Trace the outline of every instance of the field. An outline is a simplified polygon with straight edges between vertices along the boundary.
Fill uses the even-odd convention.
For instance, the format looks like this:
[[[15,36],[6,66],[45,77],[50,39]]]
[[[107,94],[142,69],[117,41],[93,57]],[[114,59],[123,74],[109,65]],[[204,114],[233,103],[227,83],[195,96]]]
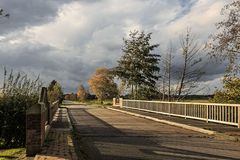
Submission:
[[[76,102],[87,105],[94,106],[112,106],[112,99],[107,99],[109,100],[104,100],[102,105],[101,102],[98,100],[90,100],[80,101],[76,101]]]

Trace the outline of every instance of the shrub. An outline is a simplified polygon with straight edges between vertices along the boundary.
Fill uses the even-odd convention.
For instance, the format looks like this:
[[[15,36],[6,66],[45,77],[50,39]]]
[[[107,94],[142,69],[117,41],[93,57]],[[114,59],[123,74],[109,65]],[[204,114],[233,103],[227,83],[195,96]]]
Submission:
[[[222,90],[218,90],[214,93],[214,97],[211,100],[211,102],[222,103],[235,103],[239,104],[240,102],[240,78],[236,77],[225,76],[223,80],[223,83],[224,85]]]
[[[25,133],[26,135],[25,128],[25,124],[26,110],[34,104],[38,102],[39,92],[41,88],[42,84],[38,77],[34,80],[30,79],[26,74],[22,74],[20,73],[14,74],[12,70],[8,73],[4,67],[4,77],[3,86],[0,92],[0,147],[2,148],[25,146]]]

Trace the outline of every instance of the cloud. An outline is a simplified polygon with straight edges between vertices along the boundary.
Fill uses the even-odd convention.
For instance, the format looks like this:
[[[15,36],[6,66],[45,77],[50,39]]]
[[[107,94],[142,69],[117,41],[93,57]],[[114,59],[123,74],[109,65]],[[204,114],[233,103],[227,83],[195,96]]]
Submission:
[[[95,0],[89,1],[85,0],[75,1],[54,0],[50,1],[42,1],[38,0],[30,2],[26,0],[13,0],[1,2],[1,8],[5,9],[11,14],[10,19],[1,20],[0,24],[0,39],[1,55],[0,64],[28,72],[39,73],[47,83],[53,79],[59,80],[63,84],[65,91],[74,91],[80,83],[86,84],[88,77],[95,71],[96,67],[106,66],[111,67],[115,66],[117,61],[121,55],[122,38],[127,36],[129,30],[142,29],[148,32],[153,32],[152,43],[160,43],[161,47],[155,52],[163,54],[169,41],[172,40],[177,50],[178,48],[179,34],[185,31],[187,27],[192,27],[193,32],[197,34],[201,42],[206,41],[209,34],[215,31],[214,23],[219,21],[219,16],[220,10],[228,0],[218,1],[196,0],[187,1],[185,0],[165,0],[161,1],[157,0],[105,0],[99,1]],[[207,78],[203,78],[203,83],[212,80],[217,79],[222,72],[223,66],[214,68],[210,67],[208,69]]]

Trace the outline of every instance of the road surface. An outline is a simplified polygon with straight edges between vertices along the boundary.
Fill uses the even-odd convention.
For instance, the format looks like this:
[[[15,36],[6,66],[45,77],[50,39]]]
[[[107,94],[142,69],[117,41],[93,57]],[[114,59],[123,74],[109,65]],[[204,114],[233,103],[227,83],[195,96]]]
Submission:
[[[210,136],[196,132],[156,122],[149,120],[102,108],[79,105],[68,105],[70,118],[76,131],[77,135],[79,138],[78,142],[75,144],[85,157],[86,159],[93,160],[162,160],[160,159],[169,160],[189,159],[204,160],[221,160],[225,159],[234,160],[240,159],[240,142],[234,142],[222,140],[218,140]]]

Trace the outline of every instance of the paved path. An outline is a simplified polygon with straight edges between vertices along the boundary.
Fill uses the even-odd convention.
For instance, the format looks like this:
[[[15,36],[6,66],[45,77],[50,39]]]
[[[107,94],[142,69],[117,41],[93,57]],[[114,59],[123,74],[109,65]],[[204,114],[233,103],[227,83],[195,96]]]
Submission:
[[[221,160],[225,159],[234,160],[240,159],[240,143],[222,140],[217,140],[207,135],[192,131],[159,123],[149,120],[102,108],[77,105],[68,106],[70,117],[79,137],[78,142],[78,146],[76,146],[85,159],[94,160],[141,160],[162,160],[160,159],[168,160],[181,159],[216,160]]]
[[[71,160],[76,160],[78,159],[74,149],[72,138],[70,125],[68,120],[67,109],[63,108],[59,108],[54,118],[52,123],[52,127],[50,130],[47,138],[40,154],[36,155],[34,160],[66,160],[64,159]]]

